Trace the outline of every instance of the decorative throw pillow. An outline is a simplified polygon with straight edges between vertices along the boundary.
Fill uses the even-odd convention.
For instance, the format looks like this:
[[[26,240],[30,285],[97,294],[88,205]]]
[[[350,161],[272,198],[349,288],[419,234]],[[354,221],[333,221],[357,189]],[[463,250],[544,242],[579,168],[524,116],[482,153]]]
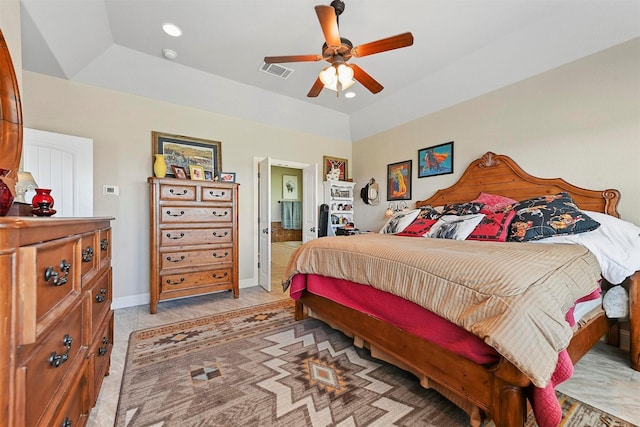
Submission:
[[[384,234],[396,234],[402,231],[414,221],[420,213],[420,209],[413,209],[415,210],[402,211],[395,213],[385,224],[382,228],[379,233]]]
[[[522,242],[542,239],[561,234],[575,234],[596,230],[601,225],[578,208],[568,193],[563,192],[555,195],[542,196],[518,202],[509,208],[515,211],[516,215],[511,224],[508,239],[510,241]]]
[[[481,192],[480,195],[471,203],[482,203],[485,205],[481,208],[482,213],[491,213],[500,211],[512,204],[518,203],[513,199],[507,197]]]
[[[476,214],[474,215],[465,215],[461,216],[451,215],[444,215],[433,225],[428,233],[425,237],[450,239],[455,240],[465,240],[485,216],[484,214]]]
[[[420,208],[420,213],[418,217],[418,218],[429,219],[437,219],[442,216],[442,214],[441,210],[437,208],[430,205],[426,206],[424,206]]]
[[[485,204],[481,203],[467,202],[468,203],[445,204],[442,213],[444,215],[467,215],[478,214]]]
[[[419,216],[412,223],[401,232],[397,233],[398,236],[421,237],[425,236],[425,234],[429,232],[430,228],[437,222],[437,219],[428,219],[422,218]]]
[[[488,213],[486,215],[465,240],[479,240],[488,241],[505,242],[507,238],[509,230],[509,227],[516,213],[515,211],[508,211],[510,212]]]

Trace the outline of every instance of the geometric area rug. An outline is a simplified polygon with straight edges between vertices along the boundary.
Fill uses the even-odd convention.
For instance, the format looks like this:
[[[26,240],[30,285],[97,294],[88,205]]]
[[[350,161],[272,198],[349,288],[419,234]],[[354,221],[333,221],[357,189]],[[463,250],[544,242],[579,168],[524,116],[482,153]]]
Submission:
[[[469,426],[469,416],[435,391],[421,387],[416,377],[388,363],[372,358],[367,350],[354,347],[352,340],[318,320],[308,319],[296,322],[293,318],[293,302],[288,299],[220,314],[216,314],[131,333],[115,423],[115,427],[223,426]],[[626,427],[630,424],[559,393],[565,416],[562,425],[568,427],[599,426]],[[530,415],[527,426],[536,426]]]

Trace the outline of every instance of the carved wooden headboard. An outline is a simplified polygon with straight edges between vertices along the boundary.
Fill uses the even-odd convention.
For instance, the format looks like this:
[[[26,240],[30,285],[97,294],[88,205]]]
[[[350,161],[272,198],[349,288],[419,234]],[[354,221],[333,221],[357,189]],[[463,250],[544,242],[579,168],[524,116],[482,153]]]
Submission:
[[[449,203],[458,203],[472,201],[482,192],[504,196],[517,200],[523,200],[537,196],[562,192],[569,193],[577,205],[584,210],[603,212],[618,218],[617,205],[621,194],[616,189],[609,189],[601,191],[586,189],[572,185],[560,178],[539,178],[531,175],[522,170],[510,157],[487,152],[480,158],[470,164],[457,182],[450,187],[439,190],[430,198],[416,202],[416,207],[428,205],[437,206]]]
[[[0,31],[0,168],[11,170],[8,177],[14,179],[17,177],[17,172],[19,168],[22,150],[23,132],[21,102],[17,80],[8,47],[1,30]]]

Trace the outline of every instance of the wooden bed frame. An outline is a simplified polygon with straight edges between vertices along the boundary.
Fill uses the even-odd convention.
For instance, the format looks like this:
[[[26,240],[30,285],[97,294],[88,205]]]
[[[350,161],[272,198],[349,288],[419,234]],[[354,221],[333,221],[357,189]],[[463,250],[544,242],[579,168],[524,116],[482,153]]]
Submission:
[[[435,389],[469,414],[471,425],[479,425],[483,418],[490,417],[497,427],[524,425],[527,415],[527,398],[532,386],[530,380],[511,363],[504,359],[489,367],[472,362],[385,322],[311,293],[304,291],[300,299],[296,301],[296,319],[301,319],[310,312],[317,318],[353,337],[355,345],[369,348],[373,356],[394,364],[416,375],[424,387]],[[620,196],[617,190],[594,191],[576,187],[559,178],[553,179],[537,178],[526,173],[509,157],[488,152],[483,157],[471,163],[458,181],[451,187],[437,191],[432,197],[416,203],[416,207],[465,202],[475,199],[481,191],[521,200],[546,194],[554,194],[564,191],[570,194],[580,209],[603,212],[618,217],[617,204]],[[574,364],[598,341],[608,332],[616,330],[603,314],[599,314],[576,332],[567,349]],[[630,309],[631,367],[640,371],[640,306],[637,301],[640,294],[640,271],[624,281],[630,293]],[[611,340],[617,343],[617,336]]]

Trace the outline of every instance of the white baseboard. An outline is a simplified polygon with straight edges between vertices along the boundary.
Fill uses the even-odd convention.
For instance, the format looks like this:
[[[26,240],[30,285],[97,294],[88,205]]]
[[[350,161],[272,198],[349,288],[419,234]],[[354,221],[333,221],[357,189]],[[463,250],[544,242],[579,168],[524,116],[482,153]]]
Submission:
[[[142,305],[148,305],[150,301],[150,293],[141,294],[114,298],[111,305],[112,309],[117,309],[130,307]],[[257,286],[257,282],[253,279],[245,279],[239,281],[239,288],[241,289],[250,287]]]

